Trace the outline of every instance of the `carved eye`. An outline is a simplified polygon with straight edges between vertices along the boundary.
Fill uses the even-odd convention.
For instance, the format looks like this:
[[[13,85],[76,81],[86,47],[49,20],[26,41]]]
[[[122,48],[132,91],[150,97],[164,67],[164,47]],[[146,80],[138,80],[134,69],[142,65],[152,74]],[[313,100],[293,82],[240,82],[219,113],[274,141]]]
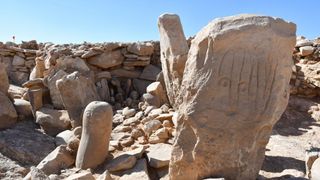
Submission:
[[[230,79],[226,77],[222,78],[219,80],[219,85],[223,87],[228,87],[230,84]]]
[[[240,82],[239,85],[239,92],[243,92],[247,91],[247,83],[245,82]]]

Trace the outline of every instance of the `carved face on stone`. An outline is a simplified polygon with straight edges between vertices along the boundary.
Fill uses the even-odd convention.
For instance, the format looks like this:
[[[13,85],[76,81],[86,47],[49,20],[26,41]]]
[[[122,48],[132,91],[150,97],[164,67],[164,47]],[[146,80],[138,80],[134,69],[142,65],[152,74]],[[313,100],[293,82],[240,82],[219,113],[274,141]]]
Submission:
[[[255,123],[259,122],[263,123],[267,119],[269,119],[275,106],[274,104],[277,98],[287,98],[287,90],[283,88],[284,86],[279,84],[280,80],[276,82],[273,79],[282,77],[277,73],[278,62],[274,59],[272,54],[265,54],[267,53],[264,49],[264,45],[263,43],[251,49],[244,49],[240,47],[235,47],[231,46],[229,49],[225,49],[222,54],[211,57],[212,66],[215,66],[208,76],[213,76],[214,81],[210,82],[209,87],[199,91],[205,91],[206,96],[201,95],[201,101],[205,101],[207,105],[199,108],[203,115],[199,121],[203,123],[202,125],[211,126],[214,128],[221,127],[226,125],[241,128],[248,125],[248,123]],[[206,122],[212,120],[220,123],[211,124]],[[277,91],[278,94],[273,94],[271,93]],[[208,49],[213,47],[209,45]],[[207,114],[211,114],[210,118]]]

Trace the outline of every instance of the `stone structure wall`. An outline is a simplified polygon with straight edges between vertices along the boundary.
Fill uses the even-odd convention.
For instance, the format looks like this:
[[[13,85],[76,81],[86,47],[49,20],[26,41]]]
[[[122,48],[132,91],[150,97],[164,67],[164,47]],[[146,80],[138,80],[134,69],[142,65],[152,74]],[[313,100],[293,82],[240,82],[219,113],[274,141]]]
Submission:
[[[157,76],[161,70],[160,57],[160,51],[159,42],[155,41],[128,43],[116,43],[118,42],[90,44],[91,43],[57,45],[50,43],[38,43],[35,41],[29,41],[18,45],[10,42],[4,43],[0,43],[0,60],[6,67],[11,84],[27,87],[26,82],[30,80],[41,79],[43,78],[44,84],[48,88],[55,87],[55,80],[52,86],[45,82],[51,82],[58,70],[63,70],[68,74],[74,71],[79,71],[83,74],[87,74],[94,79],[98,92],[102,99],[112,103],[118,109],[124,106],[137,107],[138,104],[133,102],[131,96],[140,97],[145,92],[148,85],[156,80]],[[55,99],[55,95],[50,92],[52,101],[56,109],[63,109]],[[65,74],[60,72],[61,77]]]
[[[292,69],[293,73],[291,80],[291,94],[296,94],[300,96],[309,97],[315,97],[320,95],[320,90],[319,92],[320,84],[320,45],[320,38],[313,40],[308,40],[303,37],[298,37],[297,41],[296,46],[293,53],[293,58],[295,65]]]

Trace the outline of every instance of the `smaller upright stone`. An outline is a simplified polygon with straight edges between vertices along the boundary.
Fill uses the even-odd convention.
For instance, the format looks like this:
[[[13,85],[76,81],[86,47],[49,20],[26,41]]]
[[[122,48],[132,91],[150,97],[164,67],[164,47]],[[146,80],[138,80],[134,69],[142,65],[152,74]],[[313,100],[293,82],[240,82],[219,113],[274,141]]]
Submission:
[[[179,92],[185,66],[189,49],[183,30],[180,20],[179,16],[174,14],[164,14],[159,17],[158,24],[160,34],[161,60],[162,68],[167,92],[169,100],[171,104],[174,108],[177,108],[179,104],[176,97],[177,97]]]
[[[42,89],[32,89],[34,90],[29,89],[27,93],[28,93],[29,101],[31,105],[32,111],[33,116],[36,117],[36,114],[35,114],[37,110],[38,110],[42,107],[43,103],[42,98],[43,92],[42,94]]]
[[[79,147],[76,160],[76,167],[81,169],[94,168],[103,162],[107,156],[111,131],[112,131],[112,119],[113,115],[112,106],[105,102],[98,101],[94,101],[90,103],[85,109],[83,115],[83,128]]]
[[[87,77],[81,75],[79,72],[75,71],[75,72],[68,75],[61,79],[56,82],[56,85],[61,95],[62,100],[64,105],[67,110],[69,115],[72,122],[72,126],[75,127],[80,126],[82,123],[82,113],[84,109],[90,102],[94,101],[99,100],[99,96],[97,92],[97,90],[91,79]]]

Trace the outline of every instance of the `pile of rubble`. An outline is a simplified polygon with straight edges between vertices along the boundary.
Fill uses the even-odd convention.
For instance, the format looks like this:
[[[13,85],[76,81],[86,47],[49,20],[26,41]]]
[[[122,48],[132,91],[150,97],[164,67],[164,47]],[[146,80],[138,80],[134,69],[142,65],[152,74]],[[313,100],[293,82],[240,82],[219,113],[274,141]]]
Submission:
[[[297,40],[293,55],[293,59],[295,64],[292,69],[293,73],[291,80],[291,94],[296,94],[300,96],[309,97],[314,97],[319,96],[320,81],[320,38],[313,40],[309,40],[303,37],[298,37]]]

